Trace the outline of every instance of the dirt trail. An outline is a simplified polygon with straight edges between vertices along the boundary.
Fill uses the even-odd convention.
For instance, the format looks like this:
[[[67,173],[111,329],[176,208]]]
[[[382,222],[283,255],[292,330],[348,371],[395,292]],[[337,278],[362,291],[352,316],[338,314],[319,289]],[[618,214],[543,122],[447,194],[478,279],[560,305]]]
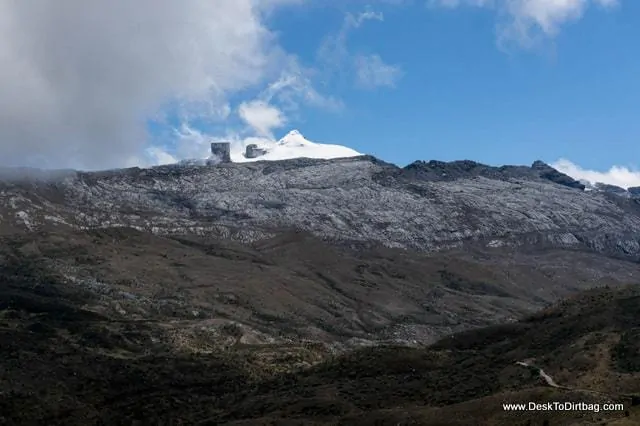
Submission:
[[[613,398],[618,398],[624,395],[613,395],[605,392],[588,389],[572,387],[558,385],[553,378],[549,375],[541,368],[530,363],[522,361],[520,361],[515,364],[525,367],[530,368],[537,370],[540,376],[547,384],[549,386],[559,389],[591,393],[593,394],[604,395]]]
[[[564,389],[569,389],[576,390],[578,389],[573,389],[565,386],[561,386],[556,383],[553,378],[549,375],[541,368],[526,362],[520,361],[515,363],[528,368],[532,368],[537,370],[541,378],[543,378],[548,385],[555,388]]]

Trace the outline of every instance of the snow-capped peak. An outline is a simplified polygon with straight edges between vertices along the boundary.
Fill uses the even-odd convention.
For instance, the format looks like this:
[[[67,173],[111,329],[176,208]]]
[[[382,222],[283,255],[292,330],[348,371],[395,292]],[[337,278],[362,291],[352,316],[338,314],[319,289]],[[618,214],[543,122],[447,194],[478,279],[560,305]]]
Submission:
[[[312,145],[316,145],[316,144],[308,140],[297,130],[292,130],[288,133],[278,141],[278,145],[299,146]]]
[[[363,154],[342,145],[325,144],[313,142],[307,139],[297,130],[292,130],[279,140],[275,140],[263,138],[248,138],[242,143],[233,144],[231,154],[231,161],[236,162],[263,161],[273,161],[297,158],[308,158],[327,159],[359,156]],[[251,158],[245,157],[247,145],[255,145],[260,150],[264,150],[264,154]]]

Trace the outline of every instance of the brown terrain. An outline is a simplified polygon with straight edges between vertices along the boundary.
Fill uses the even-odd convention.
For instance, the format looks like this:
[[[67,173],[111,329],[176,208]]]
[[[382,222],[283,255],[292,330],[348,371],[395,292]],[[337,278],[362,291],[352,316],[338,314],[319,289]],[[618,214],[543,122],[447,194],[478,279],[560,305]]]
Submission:
[[[372,246],[358,249],[326,242],[307,233],[290,231],[250,244],[190,236],[162,237],[125,228],[85,231],[73,230],[21,232],[4,235],[0,242],[0,425],[254,425],[418,425],[613,425],[640,424],[636,393],[640,391],[640,290],[632,284],[638,283],[639,263],[578,250],[542,249],[466,249],[428,253]],[[626,410],[611,412],[505,412],[501,404],[521,401],[622,402]],[[544,370],[561,388],[549,387],[536,368]]]
[[[640,425],[640,344],[640,196],[624,190],[591,189],[546,165],[492,167],[473,162],[416,162],[402,169],[367,156],[329,161],[304,159],[211,166],[167,166],[93,172],[0,169],[0,425],[554,425]],[[624,404],[615,411],[504,411],[503,403],[583,402]]]

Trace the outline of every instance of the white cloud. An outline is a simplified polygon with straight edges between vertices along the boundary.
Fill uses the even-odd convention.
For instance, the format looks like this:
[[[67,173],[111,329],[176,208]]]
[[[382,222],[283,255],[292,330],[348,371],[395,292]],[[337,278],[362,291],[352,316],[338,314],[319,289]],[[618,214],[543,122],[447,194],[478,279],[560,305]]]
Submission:
[[[599,182],[619,186],[625,188],[640,186],[640,171],[621,166],[612,166],[609,170],[604,172],[592,170],[584,169],[570,161],[565,159],[561,159],[552,164],[553,167],[575,179],[584,180],[594,183]]]
[[[367,21],[372,20],[383,21],[384,17],[382,13],[367,10],[355,15],[351,13],[347,13],[338,32],[327,36],[320,47],[318,54],[320,60],[327,63],[331,63],[338,67],[350,56],[347,45],[347,40],[349,35],[352,30],[360,27]]]
[[[399,67],[387,64],[381,59],[379,55],[374,54],[372,55],[358,55],[355,60],[356,68],[357,81],[360,86],[366,88],[373,88],[382,86],[395,87],[397,80],[401,78],[403,73]]]
[[[232,158],[241,156],[248,144],[268,145],[275,142],[274,131],[289,123],[290,117],[298,113],[302,106],[318,107],[330,110],[339,110],[343,104],[337,99],[323,95],[316,90],[312,82],[312,70],[303,68],[293,56],[281,58],[283,65],[279,76],[268,84],[253,100],[241,102],[231,113],[227,104],[219,109],[226,117],[235,113],[245,126],[225,125],[222,132],[207,133],[191,126],[188,122],[184,122],[179,129],[174,130],[172,147],[156,147],[147,150],[142,158],[136,158],[134,164],[139,165],[165,164],[185,159],[203,159],[210,156],[210,142],[230,142],[232,146]]]
[[[238,107],[238,112],[242,120],[253,129],[256,135],[266,137],[273,138],[272,130],[282,127],[286,121],[282,112],[276,107],[260,100],[255,100],[250,102],[244,102]]]
[[[343,105],[341,101],[333,97],[323,95],[316,90],[312,82],[314,70],[302,67],[294,57],[289,57],[286,67],[283,68],[279,77],[268,85],[266,89],[261,92],[259,99],[269,103],[276,101],[280,103],[283,109],[292,112],[297,111],[302,104],[335,111],[342,109]]]
[[[609,9],[619,4],[618,0],[430,0],[429,5],[452,8],[463,6],[487,7],[495,10],[503,17],[499,25],[499,43],[514,41],[529,48],[540,40],[540,36],[549,37],[555,36],[563,24],[581,18],[588,7],[594,5]]]
[[[145,152],[146,156],[145,160],[141,161],[137,158],[134,157],[131,162],[131,163],[126,166],[146,166],[167,164],[171,164],[176,163],[178,159],[164,150],[159,147],[150,147]]]
[[[168,106],[177,106],[180,117],[219,120],[229,116],[231,109],[228,103],[229,95],[277,79],[281,72],[284,55],[274,36],[264,24],[265,14],[286,3],[296,3],[298,0],[184,0],[109,0],[34,0],[30,1],[0,1],[0,164],[57,167],[101,168],[117,166],[143,155],[146,142],[145,121],[166,111]],[[159,153],[146,151],[148,155],[169,159]]]
[[[370,20],[374,20],[383,21],[385,16],[380,12],[376,12],[371,10],[367,10],[355,15],[348,13],[345,20],[345,25],[350,26],[356,28],[360,27],[365,21]]]
[[[243,152],[247,144],[270,142],[275,140],[274,131],[281,128],[299,116],[302,106],[308,106],[337,112],[343,108],[342,102],[338,99],[322,94],[316,90],[312,81],[314,71],[300,65],[295,57],[288,56],[278,78],[269,83],[257,96],[254,100],[241,103],[237,109],[237,113],[241,120],[246,124],[246,128],[235,128],[227,126],[225,135],[209,135],[192,130],[180,132],[180,138],[181,142],[192,140],[195,136],[197,141],[229,141],[233,143],[232,150],[239,150]],[[182,159],[187,154],[183,151]]]
[[[173,157],[177,159],[200,159],[209,157],[211,154],[210,147],[210,143],[214,141],[207,135],[196,129],[191,127],[187,124],[183,124],[180,129],[175,130],[177,141],[175,148]]]
[[[348,37],[351,31],[360,27],[367,21],[373,20],[378,21],[384,21],[383,13],[367,10],[356,14],[347,13],[339,31],[325,38],[318,51],[318,58],[326,66],[331,78],[337,74],[344,75],[345,71],[355,74],[356,85],[362,88],[371,89],[382,86],[393,87],[403,74],[399,66],[387,64],[378,54],[363,54],[359,53],[353,54],[348,47]]]

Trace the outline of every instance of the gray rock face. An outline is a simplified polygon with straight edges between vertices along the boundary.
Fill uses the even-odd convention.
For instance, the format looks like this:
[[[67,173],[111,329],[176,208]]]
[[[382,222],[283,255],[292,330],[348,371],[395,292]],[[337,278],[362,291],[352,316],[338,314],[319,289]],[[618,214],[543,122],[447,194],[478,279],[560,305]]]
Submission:
[[[566,186],[583,190],[585,189],[585,185],[578,181],[572,178],[567,175],[562,173],[543,162],[538,160],[532,164],[532,169],[538,172],[539,176],[545,179],[547,179],[558,184]]]
[[[581,181],[585,186],[585,191],[594,191],[617,196],[618,197],[627,198],[640,199],[640,187],[631,187],[627,189],[614,185],[597,182],[593,183],[586,181]]]
[[[128,226],[160,234],[192,233],[246,241],[260,240],[283,228],[304,229],[326,239],[352,243],[375,242],[390,247],[436,250],[469,244],[486,248],[531,245],[584,249],[636,259],[640,257],[640,205],[637,199],[627,199],[596,191],[585,192],[579,183],[540,162],[530,167],[491,167],[468,161],[450,163],[418,162],[401,169],[368,156],[334,160],[301,159],[237,164],[164,166],[148,169],[135,168],[91,173],[69,172],[0,181],[0,229],[7,231],[67,226],[77,228]]]
[[[630,194],[630,192],[623,188],[615,185],[606,184],[598,182],[594,185],[596,190],[599,190],[603,192],[608,192],[617,195],[626,196],[624,195]]]
[[[400,170],[395,174],[409,180],[432,181],[452,181],[466,178],[483,177],[494,180],[525,179],[544,179],[565,186],[578,189],[584,189],[585,185],[554,169],[547,164],[539,160],[535,161],[531,167],[519,166],[510,166],[494,167],[467,160],[450,162],[432,161],[427,162],[417,161]]]

